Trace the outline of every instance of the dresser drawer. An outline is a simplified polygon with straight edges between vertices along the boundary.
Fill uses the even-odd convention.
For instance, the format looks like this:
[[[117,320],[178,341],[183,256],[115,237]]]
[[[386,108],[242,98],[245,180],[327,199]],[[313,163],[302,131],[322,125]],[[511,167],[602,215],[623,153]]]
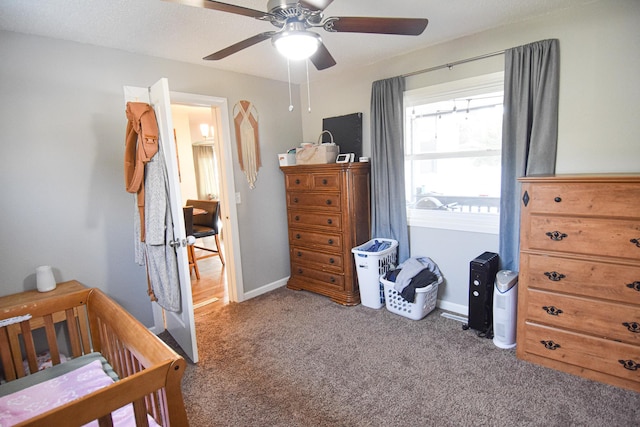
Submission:
[[[340,188],[340,184],[341,182],[339,174],[325,174],[313,173],[311,179],[312,190],[323,190],[338,191]]]
[[[289,240],[291,246],[301,246],[309,248],[314,248],[334,252],[342,252],[342,235],[338,233],[321,233],[313,231],[308,231],[297,229],[289,229]]]
[[[287,195],[287,206],[291,209],[318,209],[320,208],[329,211],[341,211],[341,199],[339,194],[335,193],[303,192],[289,192]]]
[[[640,221],[599,219],[593,218],[572,218],[531,215],[529,221],[523,223],[523,227],[528,227],[524,232],[521,244],[523,250],[534,249],[565,252],[589,255],[599,255],[636,260],[640,260],[640,243],[636,244],[636,241],[640,242]]]
[[[306,173],[300,174],[285,174],[285,186],[286,190],[305,190],[311,188],[311,178],[310,174]]]
[[[625,265],[596,262],[522,253],[521,258],[521,281],[528,284],[529,288],[539,289],[585,296],[640,305],[640,266],[636,267]]]
[[[599,337],[622,341],[631,344],[640,345],[640,306],[625,305],[591,299],[558,294],[542,291],[528,290],[525,320],[547,324],[554,327],[560,327]]]
[[[525,324],[526,332],[526,339],[518,342],[518,346],[522,346],[525,352],[566,363],[634,381],[640,382],[640,347],[622,343],[587,336],[531,323]]]
[[[325,190],[330,191],[339,191],[341,186],[341,175],[338,173],[310,173],[288,174],[285,177],[285,188],[288,190],[310,190],[321,191]]]
[[[320,269],[325,270],[336,269],[341,271],[343,267],[343,258],[341,254],[321,252],[295,246],[292,246],[290,252],[291,260],[297,264],[316,264]]]
[[[301,226],[318,227],[322,227],[328,230],[341,230],[341,214],[338,212],[326,212],[316,213],[308,211],[296,211],[288,211],[289,225],[296,227]]]
[[[302,280],[308,279],[315,280],[333,288],[340,289],[344,289],[344,275],[339,273],[326,271],[298,263],[292,261],[292,266],[291,277],[297,280],[304,279]]]
[[[596,183],[538,183],[534,185],[524,187],[528,196],[528,202],[525,209],[532,213],[566,214],[615,217],[626,218],[638,218],[640,214],[640,186],[636,183],[617,183],[613,182],[608,184]]]

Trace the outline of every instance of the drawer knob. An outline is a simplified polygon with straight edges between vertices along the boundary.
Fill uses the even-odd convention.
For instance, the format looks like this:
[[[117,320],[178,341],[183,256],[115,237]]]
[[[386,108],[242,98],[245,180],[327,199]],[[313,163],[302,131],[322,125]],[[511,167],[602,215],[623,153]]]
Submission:
[[[554,281],[559,281],[565,278],[566,276],[563,274],[559,273],[555,271],[551,271],[553,272],[545,272],[544,275],[548,277],[549,280]]]
[[[562,201],[561,197],[555,197],[554,200],[556,203],[560,203]]]
[[[298,270],[298,274],[302,274],[303,272],[303,270],[299,268]]]
[[[295,238],[296,236],[296,239],[301,239],[301,235],[300,234],[296,234]]]
[[[622,325],[626,327],[630,332],[636,333],[640,333],[640,324],[636,322],[623,322]]]
[[[295,203],[298,203],[298,198],[297,197],[293,199],[294,204]]]
[[[334,264],[335,262],[336,261],[332,258],[330,258],[329,261],[330,264]]]
[[[331,277],[330,280],[331,283],[335,283],[336,281],[337,280],[333,277]]]
[[[300,184],[300,179],[296,179],[295,182],[296,184]]]
[[[327,222],[328,225],[332,225],[333,223],[332,219],[328,219]]]
[[[640,239],[638,238],[633,238],[635,239],[631,239],[630,242],[636,245],[636,247],[639,247],[640,249]]]
[[[331,205],[332,203],[333,202],[329,199],[327,199],[326,203],[327,205]]]
[[[556,241],[560,241],[567,237],[568,237],[568,235],[564,233],[558,231],[555,231],[551,232],[547,232],[546,235],[550,237],[551,240]]]
[[[627,287],[631,289],[635,289],[635,290],[640,292],[640,281],[635,281],[632,283],[630,283],[626,285]]]
[[[302,257],[302,253],[299,251],[298,250],[297,255],[298,257]]]
[[[539,341],[545,346],[546,349],[552,350],[556,350],[556,349],[561,347],[560,345],[556,343],[551,340],[541,340],[543,341]]]
[[[334,242],[333,239],[329,239],[328,242],[329,245],[333,245]]]
[[[323,179],[322,182],[323,185],[327,185],[328,182],[327,179]]]
[[[542,309],[546,311],[549,315],[557,316],[563,312],[561,309],[557,308],[554,306],[543,306]]]
[[[640,366],[635,361],[631,360],[619,360],[619,364],[620,362],[626,370],[627,369],[633,371],[637,371]]]
[[[295,221],[299,221],[300,219],[300,217],[299,216],[295,216],[294,220],[295,218]]]

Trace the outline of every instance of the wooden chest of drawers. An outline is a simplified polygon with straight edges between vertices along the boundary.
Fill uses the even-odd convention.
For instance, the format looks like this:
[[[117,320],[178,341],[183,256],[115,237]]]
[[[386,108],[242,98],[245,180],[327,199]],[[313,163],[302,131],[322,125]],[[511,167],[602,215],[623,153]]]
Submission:
[[[522,359],[599,381],[634,390],[640,392],[640,175],[631,175],[522,177],[522,204],[517,339],[517,356]]]
[[[291,275],[286,287],[298,290],[302,289],[325,295],[337,302],[346,305],[355,305],[360,302],[355,269],[351,249],[369,240],[370,232],[370,169],[368,163],[341,163],[339,164],[286,166],[281,168],[285,175],[285,180],[289,236]]]

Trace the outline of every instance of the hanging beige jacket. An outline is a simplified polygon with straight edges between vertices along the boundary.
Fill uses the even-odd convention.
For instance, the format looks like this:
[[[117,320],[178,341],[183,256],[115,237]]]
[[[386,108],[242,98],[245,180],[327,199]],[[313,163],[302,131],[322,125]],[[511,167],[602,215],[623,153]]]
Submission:
[[[144,199],[144,175],[145,165],[158,152],[158,129],[154,110],[149,104],[137,102],[127,102],[126,107],[126,114],[128,121],[126,131],[124,165],[126,192],[136,193],[141,226],[140,235],[140,240],[145,242]]]

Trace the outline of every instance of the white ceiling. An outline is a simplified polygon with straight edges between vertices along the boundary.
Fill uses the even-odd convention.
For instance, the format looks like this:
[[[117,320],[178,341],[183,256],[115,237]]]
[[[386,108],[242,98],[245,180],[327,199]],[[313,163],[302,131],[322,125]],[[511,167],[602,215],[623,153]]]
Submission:
[[[272,24],[244,16],[156,0],[0,0],[0,29],[69,40],[202,65],[279,80],[287,81],[287,61],[279,55],[268,40],[219,61],[202,61],[202,57],[256,34],[276,29]],[[430,19],[426,30],[421,36],[406,36],[344,33],[329,33],[321,29],[316,30],[337,62],[336,66],[319,72],[310,63],[309,70],[311,80],[326,77],[391,57],[478,32],[548,14],[558,10],[592,2],[597,0],[335,0],[325,11],[325,17],[336,16],[415,17]],[[226,2],[266,12],[267,0],[226,0]],[[292,63],[292,78],[295,83],[306,80],[304,65]]]

